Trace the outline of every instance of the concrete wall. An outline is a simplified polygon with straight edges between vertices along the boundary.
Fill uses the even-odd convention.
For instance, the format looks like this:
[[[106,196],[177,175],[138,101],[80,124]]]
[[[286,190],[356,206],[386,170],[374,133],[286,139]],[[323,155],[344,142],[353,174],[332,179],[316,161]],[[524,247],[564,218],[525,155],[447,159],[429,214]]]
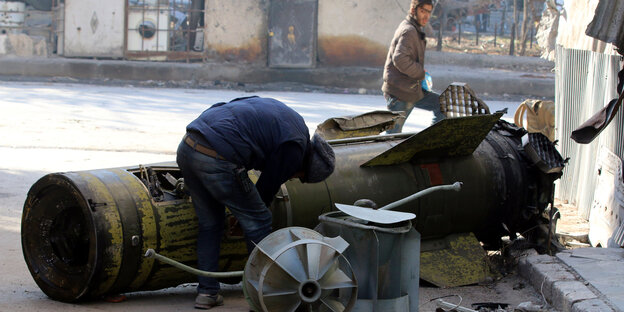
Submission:
[[[125,4],[124,0],[95,1],[73,0],[65,0],[64,25],[64,43],[63,51],[65,56],[80,57],[122,57],[124,54],[124,18]]]
[[[397,26],[406,15],[409,7],[410,0],[346,0],[342,1],[318,0],[317,43],[318,64],[336,66],[382,66],[385,59],[389,43]],[[206,23],[205,40],[209,59],[254,63],[259,65],[267,63],[267,49],[270,0],[206,0]]]
[[[208,57],[212,59],[239,62],[244,62],[266,64],[267,59],[267,37],[269,0],[207,0],[205,7],[205,40]]]
[[[409,7],[410,0],[345,0],[341,1],[327,0],[319,0],[318,25],[318,54],[320,64],[326,65],[349,66],[382,66],[386,57],[388,46],[398,25],[407,14]]]
[[[30,57],[35,56],[46,57],[48,54],[47,45],[44,38],[31,37],[25,34],[12,34],[0,34],[0,55],[13,55],[23,57]]]

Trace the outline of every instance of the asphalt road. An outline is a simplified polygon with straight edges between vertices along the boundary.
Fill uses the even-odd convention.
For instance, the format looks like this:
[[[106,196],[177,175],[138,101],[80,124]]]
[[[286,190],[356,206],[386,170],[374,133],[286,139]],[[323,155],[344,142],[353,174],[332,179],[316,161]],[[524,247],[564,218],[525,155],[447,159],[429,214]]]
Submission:
[[[186,285],[158,291],[126,294],[127,299],[120,303],[112,303],[105,300],[70,304],[50,300],[37,286],[28,271],[22,255],[20,240],[21,210],[29,188],[38,179],[49,172],[74,171],[125,166],[175,160],[175,150],[187,124],[212,103],[249,95],[241,91],[223,90],[167,89],[98,86],[74,84],[0,82],[0,277],[0,311],[191,311],[195,292],[194,285]],[[279,92],[262,92],[258,95],[274,97],[288,104],[304,116],[312,133],[317,124],[330,117],[350,115],[385,108],[383,96],[339,94]],[[523,302],[543,303],[541,295],[514,273],[492,284],[442,289],[422,285],[419,298],[421,311],[432,311],[436,308],[430,300],[439,296],[460,295],[463,307],[475,302],[505,302],[512,308]],[[226,286],[226,305],[211,311],[249,311],[239,286]],[[417,131],[426,127],[431,119],[431,113],[416,110],[406,124],[406,131]],[[489,101],[492,111],[507,107],[510,112],[503,117],[509,120],[519,102]],[[458,297],[448,297],[448,302],[458,302]]]

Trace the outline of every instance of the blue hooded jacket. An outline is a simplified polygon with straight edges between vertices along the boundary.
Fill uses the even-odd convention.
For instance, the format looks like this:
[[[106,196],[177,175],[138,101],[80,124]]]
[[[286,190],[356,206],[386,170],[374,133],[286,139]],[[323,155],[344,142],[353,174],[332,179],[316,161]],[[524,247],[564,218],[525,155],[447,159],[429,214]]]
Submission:
[[[235,99],[227,103],[222,102],[213,105],[187,126],[187,131],[198,138],[200,142],[205,141],[220,155],[227,160],[247,169],[255,169],[262,172],[256,186],[262,199],[268,206],[281,185],[293,176],[297,172],[303,170],[304,159],[310,147],[309,132],[302,116],[281,102],[271,98],[263,98],[255,96]]]

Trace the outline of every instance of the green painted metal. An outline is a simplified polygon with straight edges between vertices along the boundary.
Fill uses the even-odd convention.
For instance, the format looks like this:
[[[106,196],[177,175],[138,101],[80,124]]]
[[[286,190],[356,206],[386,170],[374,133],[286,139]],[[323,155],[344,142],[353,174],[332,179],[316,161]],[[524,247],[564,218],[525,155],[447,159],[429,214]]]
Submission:
[[[31,187],[24,207],[22,223],[22,242],[25,260],[34,279],[46,294],[55,300],[70,301],[123,292],[158,289],[195,281],[195,277],[168,265],[159,264],[142,256],[149,247],[163,255],[190,266],[196,263],[195,249],[197,230],[197,222],[191,201],[171,182],[181,176],[174,162],[166,164],[51,174],[44,176]],[[413,224],[424,240],[443,237],[451,234],[472,232],[487,246],[496,246],[501,237],[521,233],[528,238],[540,234],[540,225],[545,224],[542,213],[552,200],[553,182],[561,174],[547,174],[540,171],[520,147],[522,132],[500,120],[471,153],[429,154],[422,158],[411,155],[408,161],[390,165],[360,166],[392,148],[417,139],[403,135],[378,136],[330,141],[336,155],[335,172],[324,182],[305,185],[294,179],[284,184],[271,206],[275,230],[291,226],[314,228],[320,215],[332,211],[335,203],[353,203],[357,200],[367,198],[383,206],[432,186],[462,181],[464,186],[460,192],[432,194],[401,206],[397,210],[417,214]],[[247,255],[241,232],[233,218],[229,217],[220,257],[220,271],[239,271],[243,269]],[[476,121],[472,126],[463,128],[462,133],[480,133],[482,125]],[[259,173],[249,172],[253,179]]]
[[[414,135],[391,149],[384,152],[380,155],[363,164],[365,166],[395,165],[410,161],[420,161],[438,158],[442,155],[446,157],[455,156],[463,156],[472,154],[477,147],[483,140],[502,115],[502,112],[490,115],[479,115],[460,118],[451,118],[445,119],[422,131]]]
[[[50,174],[43,177],[31,187],[23,210],[22,227],[22,243],[24,256],[28,267],[38,286],[51,298],[67,302],[125,292],[160,289],[196,280],[195,276],[168,265],[157,263],[143,256],[147,249],[154,249],[160,254],[187,265],[196,265],[196,253],[197,220],[194,209],[189,198],[175,198],[157,203],[142,181],[138,178],[139,168],[129,169],[112,169]],[[222,243],[222,256],[219,262],[221,271],[243,270],[247,256],[245,244],[240,237],[225,236]],[[177,167],[156,167],[178,176]]]
[[[422,249],[420,256],[420,270],[421,278],[439,287],[453,287],[480,283],[485,281],[487,277],[492,277],[487,261],[487,255],[476,238],[472,233],[460,233],[458,234],[453,234],[441,239],[436,239],[423,242]]]
[[[407,139],[381,136],[364,138],[343,143],[332,142],[336,157],[336,167],[334,172],[326,181],[315,184],[303,184],[296,180],[287,181],[273,203],[274,218],[276,227],[299,226],[312,228],[318,223],[316,216],[334,210],[334,203],[350,204],[362,198],[371,199],[380,207],[432,186],[462,181],[464,186],[460,192],[432,194],[401,206],[395,210],[417,214],[413,225],[424,239],[442,237],[453,233],[474,232],[479,240],[496,245],[501,236],[509,235],[506,226],[514,235],[535,227],[541,220],[540,212],[544,211],[552,195],[553,187],[552,183],[559,175],[545,175],[534,166],[520,147],[522,132],[514,133],[506,126],[496,126],[476,148],[472,154],[452,157],[442,155],[382,166],[359,166],[401,143]],[[475,133],[466,128],[466,133]]]

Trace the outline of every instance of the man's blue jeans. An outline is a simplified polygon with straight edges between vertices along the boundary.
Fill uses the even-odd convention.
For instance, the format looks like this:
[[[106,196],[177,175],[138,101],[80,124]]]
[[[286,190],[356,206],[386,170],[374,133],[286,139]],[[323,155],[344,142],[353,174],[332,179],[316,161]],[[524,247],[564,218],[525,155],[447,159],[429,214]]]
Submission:
[[[433,125],[446,117],[441,111],[439,101],[439,94],[432,92],[424,91],[424,98],[416,102],[405,102],[398,99],[391,95],[386,95],[387,106],[390,111],[406,111],[406,119],[396,123],[394,128],[385,132],[387,133],[400,133],[406,120],[409,116],[414,107],[426,110],[432,111],[434,115],[432,123]]]
[[[177,155],[177,162],[185,182],[185,187],[189,190],[198,219],[199,229],[197,247],[198,269],[213,272],[218,271],[218,261],[221,241],[223,237],[225,218],[225,205],[237,219],[245,235],[249,252],[254,248],[253,243],[258,243],[271,232],[272,214],[262,200],[257,190],[246,174],[243,176],[248,180],[241,182],[237,175],[237,165],[228,161],[214,158],[196,151],[182,140],[178,148]],[[199,277],[198,293],[215,294],[220,290],[219,282],[215,278]],[[248,183],[249,188],[244,188],[243,183]]]

